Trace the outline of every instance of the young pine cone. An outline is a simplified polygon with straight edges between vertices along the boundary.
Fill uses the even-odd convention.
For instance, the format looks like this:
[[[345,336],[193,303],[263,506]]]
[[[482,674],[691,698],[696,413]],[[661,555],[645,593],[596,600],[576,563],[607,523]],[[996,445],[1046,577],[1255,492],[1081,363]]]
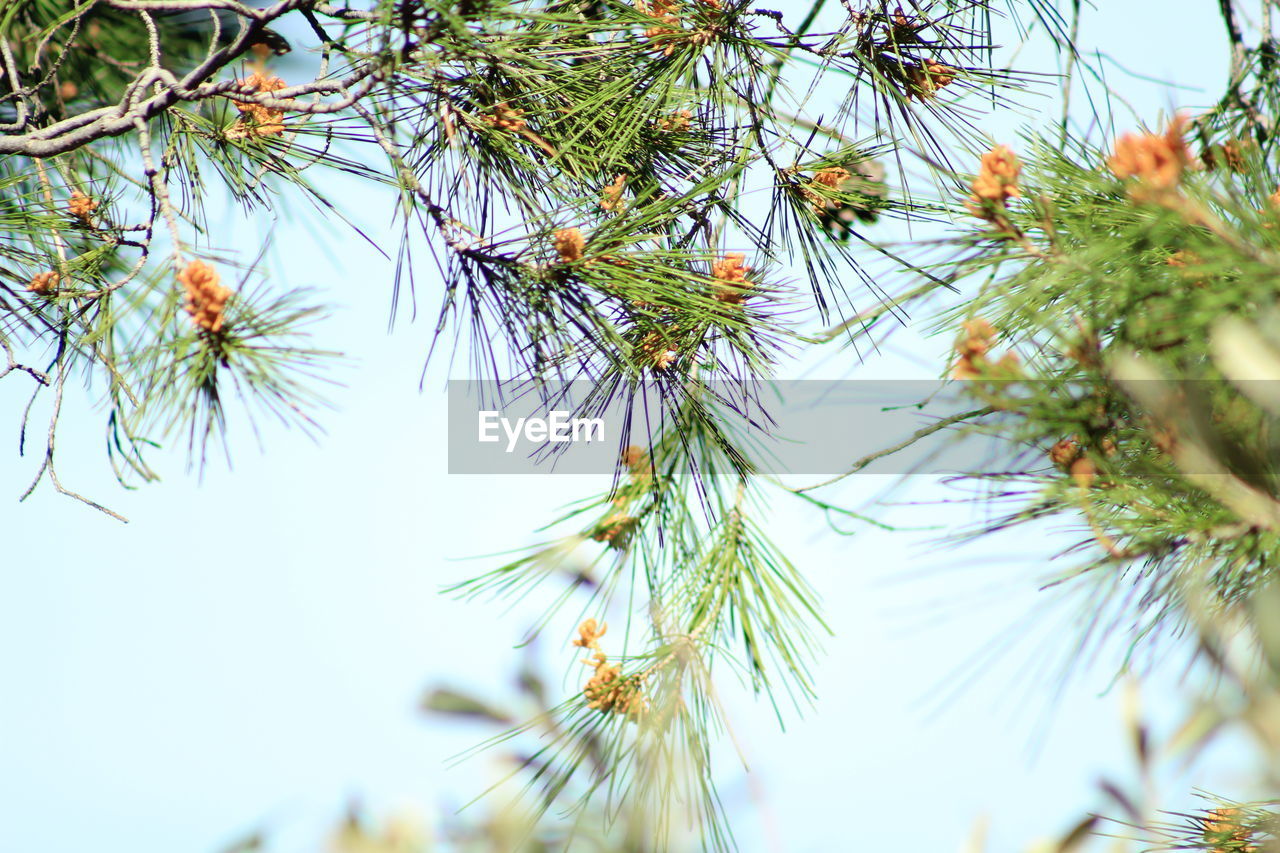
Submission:
[[[866,160],[848,164],[847,168],[828,169],[818,173],[814,180],[837,191],[855,197],[846,201],[824,198],[815,199],[815,209],[823,229],[836,240],[843,243],[849,241],[852,224],[858,221],[869,224],[877,222],[879,215],[880,200],[886,197],[885,170],[882,164],[874,160]]]

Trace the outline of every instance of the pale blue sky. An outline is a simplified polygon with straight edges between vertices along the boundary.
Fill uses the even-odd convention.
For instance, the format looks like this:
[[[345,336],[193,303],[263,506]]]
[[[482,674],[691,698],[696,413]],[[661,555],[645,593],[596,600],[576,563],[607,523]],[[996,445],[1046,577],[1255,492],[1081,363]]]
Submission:
[[[502,698],[520,658],[513,646],[539,612],[537,597],[516,605],[458,602],[439,595],[440,587],[495,565],[465,557],[528,545],[558,506],[602,488],[601,479],[449,477],[446,472],[443,359],[432,365],[423,394],[416,390],[438,296],[433,271],[420,269],[422,320],[385,335],[391,267],[363,243],[338,230],[316,247],[314,224],[281,222],[272,263],[277,282],[323,287],[337,310],[320,329],[319,343],[350,354],[320,443],[268,427],[263,454],[243,432],[234,439],[234,471],[212,464],[202,483],[184,473],[179,456],[165,458],[166,483],[127,493],[115,486],[102,457],[101,414],[75,394],[64,409],[59,464],[65,480],[131,518],[126,527],[55,495],[46,487],[9,511],[0,611],[0,668],[7,690],[0,713],[0,850],[28,853],[206,853],[254,828],[276,833],[279,850],[311,850],[353,796],[379,814],[403,808],[428,814],[469,799],[492,779],[493,763],[484,757],[448,770],[444,761],[490,732],[423,718],[414,710],[425,686],[443,682]],[[990,852],[1014,851],[1098,805],[1097,779],[1130,777],[1117,689],[1103,695],[1111,670],[1104,661],[1059,694],[1048,668],[1071,636],[1069,606],[1036,590],[1058,541],[1032,530],[964,551],[937,548],[930,533],[886,533],[867,528],[851,539],[830,534],[819,515],[777,496],[770,530],[820,591],[836,635],[817,669],[818,707],[780,734],[770,708],[725,685],[732,725],[759,787],[753,794],[727,742],[720,761],[728,806],[741,821],[744,851],[858,850],[846,833],[904,834],[918,850],[958,851],[977,817],[991,817]],[[1216,3],[1107,4],[1085,19],[1084,44],[1116,52],[1134,72],[1215,91],[1226,70]],[[860,371],[860,376],[922,376],[920,362],[937,363],[946,343],[906,334]],[[1112,70],[1112,80],[1148,122],[1174,103],[1197,105],[1203,96],[1172,93]],[[964,508],[886,509],[887,520],[957,525],[970,517]],[[1170,673],[1148,686],[1146,700],[1166,726],[1174,719],[1179,692]],[[20,376],[0,382],[8,448],[16,444],[16,414],[26,392]],[[17,497],[35,468],[11,452],[0,455],[0,488]],[[362,223],[382,235],[384,200],[356,190],[346,196]],[[850,504],[868,500],[885,482],[857,477],[836,496]],[[237,225],[229,212],[218,242],[251,245],[256,226]],[[1006,648],[975,677],[961,667],[993,641]],[[1022,53],[1021,63],[1052,70],[1054,60],[1039,42]],[[1193,783],[1246,778],[1224,762]],[[991,120],[994,135],[1012,141],[1019,118]],[[935,500],[939,487],[920,481],[904,497]],[[1188,779],[1169,777],[1168,792],[1186,791]],[[575,615],[567,610],[559,626],[567,641]],[[1030,614],[1031,628],[1010,630]]]

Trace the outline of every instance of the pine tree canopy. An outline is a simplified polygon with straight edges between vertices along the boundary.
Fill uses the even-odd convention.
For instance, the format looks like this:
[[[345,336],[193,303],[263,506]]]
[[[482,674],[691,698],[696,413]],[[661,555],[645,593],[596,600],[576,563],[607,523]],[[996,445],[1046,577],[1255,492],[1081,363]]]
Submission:
[[[847,503],[849,477],[962,441],[996,449],[950,479],[982,521],[945,536],[998,548],[1003,531],[1058,522],[1077,538],[1053,563],[1044,596],[1078,596],[1078,631],[1054,651],[1069,667],[1095,665],[1129,676],[1136,655],[1163,666],[1187,656],[1219,680],[1171,736],[1155,735],[1139,714],[1130,723],[1139,767],[1198,752],[1227,732],[1247,740],[1258,759],[1250,784],[1193,812],[1163,812],[1142,793],[1105,782],[1108,811],[1087,815],[1045,850],[1098,849],[1248,851],[1276,849],[1280,768],[1280,599],[1270,571],[1280,567],[1280,68],[1270,0],[1203,0],[1222,21],[1229,72],[1221,91],[1181,92],[1163,113],[1131,111],[1112,87],[1113,58],[1081,49],[1081,25],[1106,25],[1110,9],[1073,0],[809,0],[772,9],[744,0],[8,0],[0,3],[0,383],[22,393],[4,428],[17,431],[22,477],[4,481],[23,500],[41,486],[66,496],[68,526],[85,507],[125,521],[108,494],[86,492],[56,450],[65,399],[91,403],[105,439],[97,462],[132,490],[185,463],[195,475],[232,461],[232,435],[254,434],[268,450],[297,431],[320,440],[346,356],[317,323],[335,308],[272,261],[271,218],[292,212],[315,224],[309,254],[334,241],[368,241],[395,261],[392,281],[351,283],[379,289],[394,321],[430,307],[420,358],[459,379],[492,381],[554,409],[567,382],[586,392],[572,403],[582,416],[621,406],[628,432],[612,451],[612,485],[549,519],[536,544],[451,583],[450,594],[521,600],[537,587],[555,592],[533,635],[562,650],[574,689],[561,693],[528,667],[521,674],[521,713],[444,687],[426,697],[428,710],[496,725],[489,748],[511,749],[524,798],[486,823],[458,822],[445,850],[755,850],[732,830],[712,756],[731,728],[717,684],[743,683],[788,723],[822,698],[811,675],[825,637],[842,631],[840,614],[825,612],[807,569],[775,541],[771,505],[803,504],[841,533],[887,526],[878,506]],[[756,439],[770,431],[773,384],[821,364],[851,375],[907,334],[928,345],[918,427],[857,459],[832,446],[830,476],[790,477],[768,466]],[[334,850],[373,853],[421,849],[351,814],[334,835]],[[352,185],[378,192],[397,239],[375,241],[349,199]],[[1025,46],[1055,58],[1055,73],[1023,65]],[[937,393],[961,401],[948,416],[924,413]],[[227,237],[228,210],[254,240]]]

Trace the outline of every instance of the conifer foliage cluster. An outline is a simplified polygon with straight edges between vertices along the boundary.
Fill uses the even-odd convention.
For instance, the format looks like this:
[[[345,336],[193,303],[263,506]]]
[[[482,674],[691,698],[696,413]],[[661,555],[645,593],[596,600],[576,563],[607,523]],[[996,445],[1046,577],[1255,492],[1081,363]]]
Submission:
[[[938,381],[962,383],[973,409],[920,430],[915,441],[941,441],[946,431],[993,432],[1008,446],[1010,462],[976,493],[1003,514],[973,535],[1062,516],[1082,531],[1062,584],[1085,591],[1096,623],[1143,647],[1163,636],[1191,644],[1227,686],[1197,707],[1178,743],[1155,745],[1135,721],[1136,760],[1147,766],[1168,749],[1198,749],[1229,728],[1248,732],[1275,769],[1280,648],[1271,572],[1280,557],[1280,309],[1280,179],[1273,123],[1280,97],[1269,0],[1257,19],[1220,0],[1232,75],[1218,101],[1164,117],[1085,114],[1079,105],[1013,139],[991,140],[984,119],[1074,84],[1105,104],[1105,78],[1072,41],[1086,7],[1046,0],[816,0],[778,11],[747,0],[277,0],[13,0],[0,7],[0,380],[30,384],[30,401],[16,417],[32,480],[115,516],[108,496],[79,494],[54,453],[64,395],[87,393],[102,407],[106,458],[124,485],[154,480],[166,448],[179,443],[196,467],[229,447],[228,434],[268,417],[310,432],[322,424],[327,368],[338,356],[310,334],[325,306],[260,261],[264,247],[226,246],[208,223],[230,203],[250,218],[299,198],[338,223],[353,219],[330,187],[353,178],[387,194],[399,232],[387,302],[439,300],[430,352],[473,377],[588,383],[586,409],[657,394],[663,423],[621,448],[615,485],[567,511],[552,538],[454,591],[512,596],[574,575],[560,602],[586,592],[591,614],[575,626],[553,611],[542,630],[582,658],[581,691],[559,698],[526,671],[526,720],[447,690],[431,694],[431,709],[492,719],[521,751],[524,808],[483,827],[457,827],[457,844],[648,850],[735,847],[709,760],[725,721],[716,680],[740,678],[784,714],[816,699],[808,670],[829,627],[812,588],[766,531],[767,500],[803,501],[824,513],[875,523],[825,497],[834,484],[790,488],[762,475],[728,413],[764,407],[758,385],[813,348],[866,355],[912,315],[940,330]],[[1265,850],[1275,818],[1268,804],[1215,801],[1172,822],[1113,789],[1122,824],[1150,848]],[[997,37],[1039,39],[1063,59],[1062,78],[1018,72]],[[340,850],[405,849],[352,817],[334,839]],[[913,230],[906,246],[877,237],[877,227],[900,220]],[[1107,824],[1089,815],[1060,844],[1064,851]],[[609,630],[606,610],[631,614]]]

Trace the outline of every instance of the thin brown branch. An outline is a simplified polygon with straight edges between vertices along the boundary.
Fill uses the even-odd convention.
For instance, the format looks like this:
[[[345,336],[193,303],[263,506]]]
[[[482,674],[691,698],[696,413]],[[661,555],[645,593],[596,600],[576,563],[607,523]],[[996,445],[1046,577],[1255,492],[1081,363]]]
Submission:
[[[963,422],[988,415],[996,411],[995,407],[987,406],[981,408],[947,417],[916,431],[906,439],[896,444],[858,459],[843,473],[824,481],[811,485],[790,490],[798,494],[819,489],[841,481],[865,468],[879,459],[884,458],[905,449],[918,441],[942,430]]]

